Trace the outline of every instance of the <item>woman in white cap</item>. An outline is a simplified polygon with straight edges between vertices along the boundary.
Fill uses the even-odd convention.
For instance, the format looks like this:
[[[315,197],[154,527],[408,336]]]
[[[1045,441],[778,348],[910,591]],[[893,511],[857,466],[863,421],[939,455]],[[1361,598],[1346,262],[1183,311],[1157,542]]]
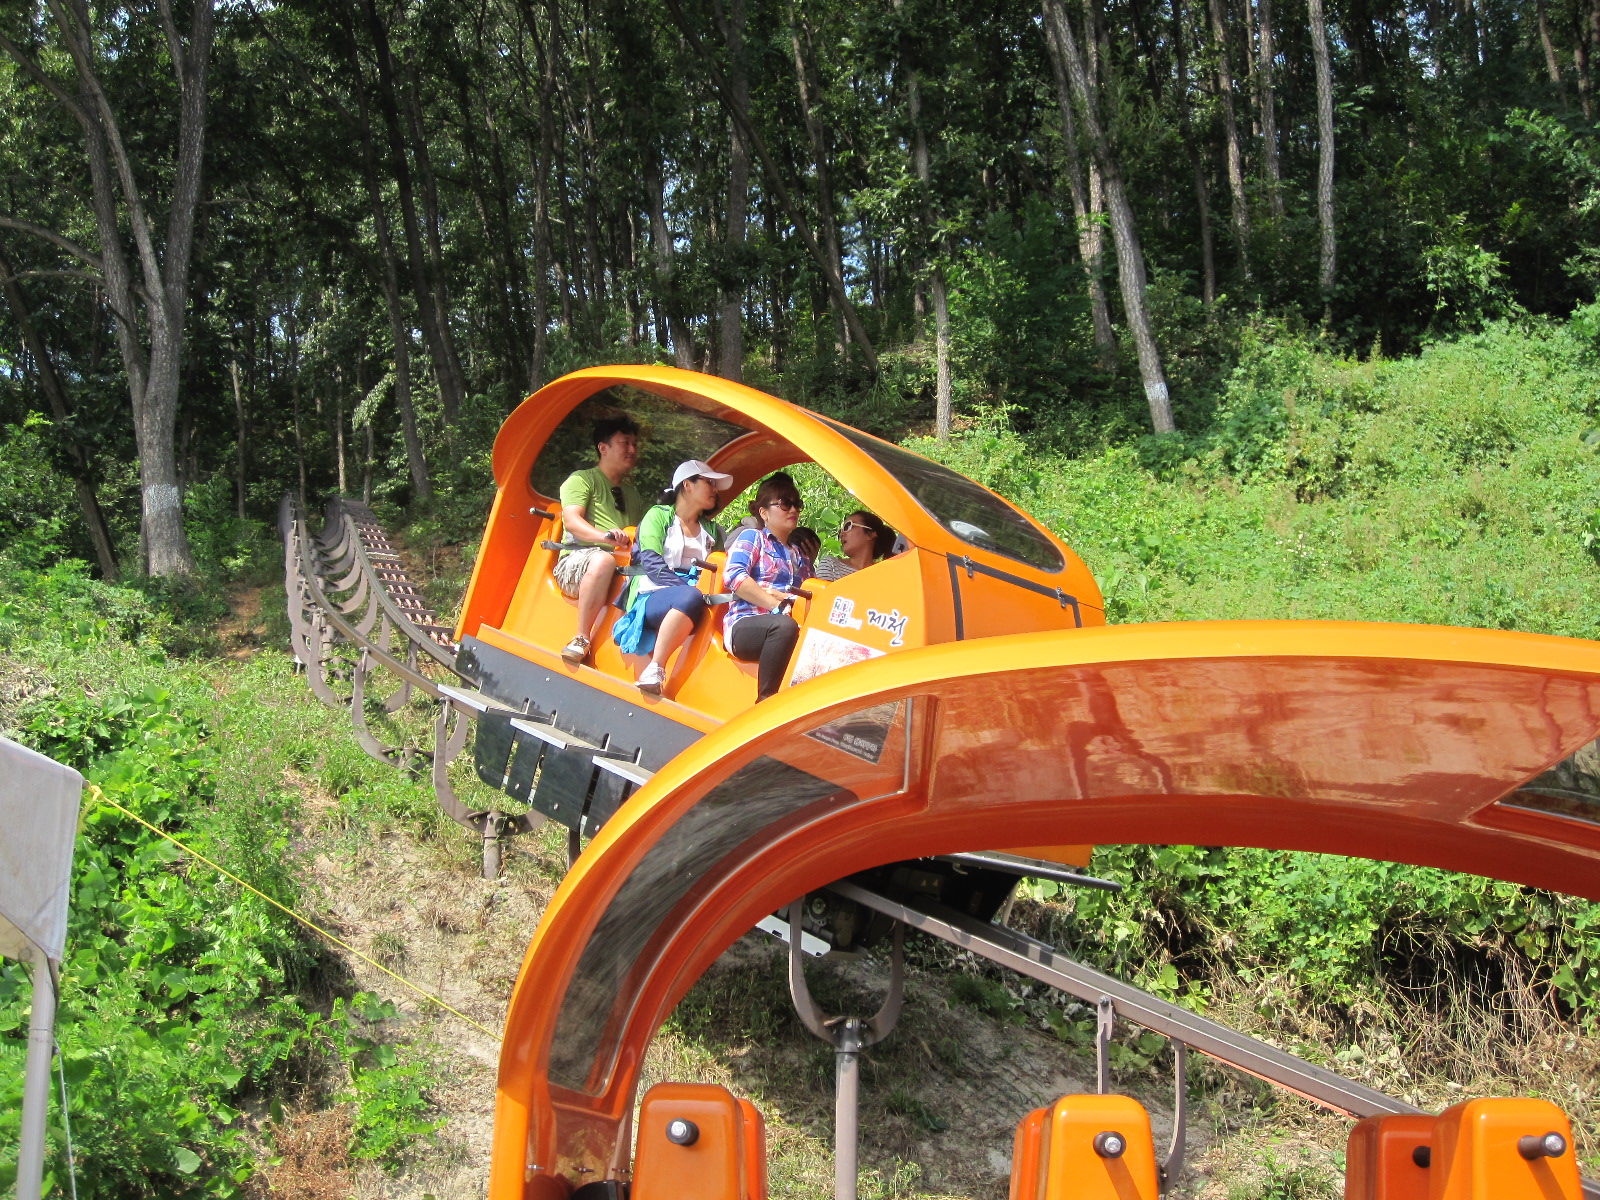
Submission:
[[[708,516],[719,507],[718,494],[732,487],[733,479],[698,459],[681,463],[674,472],[671,489],[662,493],[661,502],[645,513],[638,526],[632,564],[646,572],[633,577],[621,600],[628,613],[619,623],[622,633],[613,632],[620,650],[652,654],[636,684],[643,693],[660,695],[668,658],[686,640],[706,610],[705,598],[693,581],[699,577],[694,564],[722,547],[723,531]]]

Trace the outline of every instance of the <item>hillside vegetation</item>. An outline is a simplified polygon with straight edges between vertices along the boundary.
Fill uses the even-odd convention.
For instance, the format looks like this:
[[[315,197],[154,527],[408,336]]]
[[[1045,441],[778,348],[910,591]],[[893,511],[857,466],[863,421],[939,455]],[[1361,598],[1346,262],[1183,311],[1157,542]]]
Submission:
[[[1271,324],[1244,328],[1236,365],[1219,376],[1201,431],[1169,438],[1085,436],[1081,427],[974,422],[946,443],[909,442],[987,482],[1060,531],[1098,574],[1115,621],[1302,617],[1441,622],[1595,637],[1600,617],[1596,331],[1584,313],[1571,322],[1502,322],[1398,360],[1358,360]],[[412,999],[360,976],[348,960],[115,813],[89,803],[79,850],[61,1027],[82,1195],[265,1195],[274,1170],[309,1110],[344,1114],[323,1132],[342,1170],[413,1173],[453,1137],[438,1042],[406,1015]],[[1594,1128],[1599,907],[1533,890],[1429,870],[1297,854],[1190,847],[1104,847],[1091,869],[1129,885],[1117,896],[1030,885],[1010,919],[1097,965],[1431,1107],[1473,1090],[1548,1094]],[[61,556],[60,529],[43,521],[19,531],[0,552],[0,727],[80,768],[100,789],[292,905],[336,911],[316,880],[371,864],[387,829],[434,848],[436,870],[473,873],[473,848],[436,817],[424,786],[364,759],[341,720],[312,701],[285,654],[276,551],[263,528],[235,519],[200,483],[190,501],[219,513],[200,545],[208,578],[244,581],[221,590],[104,584]],[[677,1066],[712,1077],[759,1081],[779,1134],[775,1196],[810,1196],[826,1175],[816,1166],[827,1071],[776,1070],[761,1053],[809,1062],[804,1035],[770,1014],[769,964],[745,963],[694,993],[666,1036]],[[1222,1148],[1191,1187],[1229,1200],[1329,1194],[1343,1129],[1215,1070],[1199,1070],[1193,1091]],[[919,1076],[961,1075],[960,1055],[929,1071],[886,1042],[883,1123],[913,1131],[873,1178],[879,1195],[988,1194],[969,1177],[918,1166],[916,1146],[958,1146]],[[945,1004],[1084,1053],[1092,1016],[966,959],[925,952],[919,962]],[[462,447],[462,484],[431,507],[386,513],[446,608],[458,593],[488,501],[480,464],[493,423],[483,423],[483,443]],[[23,970],[0,970],[0,1111],[15,1115],[29,990]],[[1127,1038],[1116,1055],[1122,1086],[1158,1091],[1167,1060],[1158,1039]],[[48,461],[27,454],[24,430],[0,457],[0,490],[52,486]],[[560,864],[536,846],[511,871],[543,896]],[[403,967],[418,935],[387,929],[360,944]],[[238,600],[265,585],[263,622],[242,635]],[[53,1127],[53,1194],[67,1194],[61,1129]],[[1309,1160],[1282,1149],[1304,1141],[1322,1148]],[[1588,1163],[1600,1148],[1582,1133]]]

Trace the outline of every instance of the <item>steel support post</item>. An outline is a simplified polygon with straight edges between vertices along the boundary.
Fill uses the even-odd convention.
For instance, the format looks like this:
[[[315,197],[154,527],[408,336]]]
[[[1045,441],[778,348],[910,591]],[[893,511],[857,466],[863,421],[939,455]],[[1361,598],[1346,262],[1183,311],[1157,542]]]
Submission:
[[[53,1054],[56,992],[48,957],[36,948],[29,948],[33,965],[33,993],[27,1054],[17,1175],[17,1197],[21,1200],[31,1200],[41,1193]]]
[[[860,1020],[852,1017],[830,1023],[834,1037],[836,1062],[835,1151],[835,1200],[857,1200],[858,1173],[859,1056],[862,1048]]]

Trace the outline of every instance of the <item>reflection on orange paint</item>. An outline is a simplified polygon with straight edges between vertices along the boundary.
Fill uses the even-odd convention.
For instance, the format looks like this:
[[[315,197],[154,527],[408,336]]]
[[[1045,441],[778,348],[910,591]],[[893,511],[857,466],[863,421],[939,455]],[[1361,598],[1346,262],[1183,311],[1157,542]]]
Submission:
[[[1429,1200],[1580,1200],[1581,1187],[1570,1123],[1565,1113],[1550,1101],[1529,1098],[1469,1100],[1446,1109],[1435,1121]],[[1555,1157],[1526,1157],[1518,1145],[1525,1138],[1538,1139],[1553,1131],[1565,1142],[1564,1152]]]

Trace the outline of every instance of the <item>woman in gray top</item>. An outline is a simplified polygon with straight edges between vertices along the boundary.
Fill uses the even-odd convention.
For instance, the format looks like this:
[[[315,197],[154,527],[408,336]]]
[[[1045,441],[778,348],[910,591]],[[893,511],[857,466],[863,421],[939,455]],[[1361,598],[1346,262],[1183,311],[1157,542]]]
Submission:
[[[896,540],[896,533],[876,516],[863,510],[850,514],[840,527],[839,534],[843,557],[823,556],[817,560],[814,574],[818,578],[831,581],[837,580],[886,557],[891,553]]]

